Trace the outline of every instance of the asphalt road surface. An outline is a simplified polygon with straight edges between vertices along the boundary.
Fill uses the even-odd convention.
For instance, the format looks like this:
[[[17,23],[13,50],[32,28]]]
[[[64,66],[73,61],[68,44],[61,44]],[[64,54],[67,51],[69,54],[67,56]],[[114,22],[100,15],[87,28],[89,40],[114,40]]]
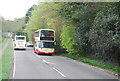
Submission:
[[[27,50],[15,50],[14,53],[14,62],[13,75],[13,79],[118,79],[118,77],[111,74],[107,72],[92,66],[79,62],[73,60],[60,56],[52,55],[54,56],[44,55],[38,55],[33,52],[33,48],[29,47],[28,46]]]

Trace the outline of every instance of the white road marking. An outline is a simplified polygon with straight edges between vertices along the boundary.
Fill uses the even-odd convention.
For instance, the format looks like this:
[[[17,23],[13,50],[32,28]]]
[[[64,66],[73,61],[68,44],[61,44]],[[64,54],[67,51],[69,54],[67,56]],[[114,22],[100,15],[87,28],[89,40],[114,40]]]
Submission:
[[[15,76],[15,70],[16,72],[15,65],[15,50],[14,52],[14,63],[13,74],[13,80]]]
[[[47,64],[54,64],[56,63],[47,62],[46,60],[42,59],[43,62]],[[36,55],[38,58],[42,58],[40,56]]]
[[[58,72],[58,73],[64,77],[67,77],[65,75],[55,68],[53,68],[54,70]]]
[[[50,63],[48,62],[47,61],[43,59],[42,61],[48,64]]]
[[[45,63],[50,64],[54,64],[56,63],[47,62],[47,61],[43,59],[42,61]]]
[[[65,75],[58,70],[56,68],[52,67],[55,71],[59,73],[61,76],[66,77]],[[47,64],[54,64],[56,63],[47,62],[46,60],[42,59],[43,62]],[[41,57],[37,55],[36,55],[39,59]]]

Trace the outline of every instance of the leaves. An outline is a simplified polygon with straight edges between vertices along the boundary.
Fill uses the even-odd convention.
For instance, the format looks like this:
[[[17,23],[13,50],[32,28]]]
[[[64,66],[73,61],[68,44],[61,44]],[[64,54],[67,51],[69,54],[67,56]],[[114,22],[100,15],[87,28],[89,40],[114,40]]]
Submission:
[[[3,32],[7,32],[12,31],[13,32],[22,30],[22,27],[25,25],[24,20],[24,16],[23,18],[17,19],[14,20],[14,21],[2,19],[2,30]]]
[[[57,2],[55,3],[41,3],[35,8],[37,9],[32,10],[32,13],[29,18],[30,18],[28,23],[26,25],[26,31],[29,35],[29,37],[32,41],[32,35],[35,30],[39,29],[43,28],[41,29],[47,28],[54,29],[56,33],[56,39],[57,45],[60,45],[70,53],[68,54],[74,54],[76,55],[85,54],[88,56],[94,56],[96,59],[98,55],[100,59],[101,58],[105,60],[109,59],[113,59],[112,57],[115,57],[114,60],[119,52],[114,52],[119,50],[120,42],[120,26],[119,7],[119,3],[113,3],[109,2],[105,3],[106,2],[98,3],[93,3],[65,2]]]

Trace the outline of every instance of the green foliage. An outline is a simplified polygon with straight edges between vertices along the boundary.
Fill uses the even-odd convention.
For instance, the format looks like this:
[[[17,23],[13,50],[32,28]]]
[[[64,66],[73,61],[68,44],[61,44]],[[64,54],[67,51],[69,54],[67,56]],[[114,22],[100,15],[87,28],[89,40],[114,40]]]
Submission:
[[[90,32],[89,31],[90,36],[89,34],[89,38],[91,42],[91,44],[93,49],[97,51],[96,52],[100,54],[104,60],[111,59],[111,60],[115,59],[113,60],[117,59],[117,57],[119,53],[120,52],[117,52],[120,48],[119,47],[120,43],[119,39],[120,41],[120,18],[118,13],[118,9],[115,7],[118,7],[114,4],[116,3],[112,4],[108,4],[103,8],[105,9],[101,9],[97,14],[95,20],[94,18],[93,27],[92,25]],[[114,52],[115,50],[116,52]]]
[[[89,34],[90,28],[92,25],[92,23],[96,15],[96,13],[99,9],[100,8],[96,8],[100,5],[98,4],[96,7],[96,4],[94,3],[78,3],[74,2],[76,3],[65,3],[64,7],[60,10],[60,12],[61,16],[68,20],[72,21],[76,27],[76,43],[77,41],[79,45],[79,49],[81,49],[81,54],[82,52],[85,53],[82,51],[86,51],[89,50],[90,46],[88,45],[90,45],[89,38]]]
[[[63,29],[63,31],[61,35],[61,44],[63,47],[63,48],[67,49],[67,51],[71,54],[78,53],[78,47],[76,41],[76,27],[75,27],[72,25],[67,25],[69,26],[64,26]]]
[[[120,42],[120,20],[119,13],[120,15],[119,9],[120,11],[119,4],[120,3],[113,3],[109,2],[105,3],[106,2],[98,3],[87,3],[69,2],[64,3],[66,2],[61,3],[58,2],[54,3],[41,3],[33,10],[27,10],[31,12],[25,16],[29,16],[29,22],[26,24],[25,33],[26,31],[29,37],[31,41],[32,40],[33,32],[38,29],[43,29],[45,28],[54,29],[56,33],[56,47],[61,45],[69,54],[73,54],[77,56],[81,55],[81,54],[91,57],[96,57],[93,59],[97,59],[101,60],[106,61],[110,60],[116,62],[115,60],[120,53],[119,54],[120,46],[119,48]]]
[[[25,23],[27,24],[29,20],[32,15],[32,11],[38,6],[34,5],[32,7],[28,9],[27,13],[25,15]]]
[[[79,46],[78,47],[80,50],[80,52],[83,51],[82,53],[87,53],[87,56],[89,56],[89,54],[93,54],[91,56],[96,56],[95,58],[96,58],[98,55],[100,60],[101,59],[105,61],[112,60],[110,61],[117,59],[117,57],[119,53],[119,47],[120,29],[120,19],[118,13],[119,15],[119,3],[78,3],[74,2],[76,3],[66,3],[65,2],[64,7],[61,8],[60,13],[61,17],[65,18],[67,20],[71,21],[76,27],[76,38],[75,42],[78,42]],[[98,53],[97,56],[96,53]],[[68,48],[67,49],[68,51]]]
[[[12,31],[10,32],[21,31],[19,30],[23,31],[22,28],[25,24],[24,19],[25,18],[16,19],[13,21],[9,20],[5,20],[3,17],[2,22],[2,31],[4,32],[8,32]]]
[[[55,33],[57,45],[60,45],[60,35],[62,31],[62,26],[64,23],[63,21],[65,20],[59,17],[59,12],[58,14],[59,6],[60,8],[62,4],[58,3],[60,4],[54,3],[42,3],[40,4],[39,4],[37,8],[33,11],[32,12],[32,16],[30,18],[29,22],[26,26],[25,32],[27,32],[30,39],[31,40],[33,40],[32,35],[33,37],[33,32],[38,29],[46,29],[44,28],[50,29],[54,29],[56,33]]]
[[[107,46],[103,46],[106,45],[108,46],[106,47],[110,47],[112,45],[120,44],[120,42],[117,41],[120,40],[119,38],[120,34],[119,36],[120,26],[118,25],[120,25],[119,21],[120,23],[120,21],[119,17],[117,13],[116,14],[114,9],[107,9],[109,10],[100,11],[97,15],[94,21],[93,29],[92,27],[91,30],[92,34],[91,39],[92,39],[94,43],[99,43],[100,41],[105,43],[101,43],[104,44],[104,45],[101,46],[105,47]],[[110,44],[108,45],[106,44]]]

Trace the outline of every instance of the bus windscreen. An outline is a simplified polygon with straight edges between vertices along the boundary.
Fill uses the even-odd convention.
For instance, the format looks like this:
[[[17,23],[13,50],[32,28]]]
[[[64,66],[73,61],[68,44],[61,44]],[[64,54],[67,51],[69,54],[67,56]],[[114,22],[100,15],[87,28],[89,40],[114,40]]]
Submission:
[[[54,42],[39,42],[39,48],[54,48]]]

